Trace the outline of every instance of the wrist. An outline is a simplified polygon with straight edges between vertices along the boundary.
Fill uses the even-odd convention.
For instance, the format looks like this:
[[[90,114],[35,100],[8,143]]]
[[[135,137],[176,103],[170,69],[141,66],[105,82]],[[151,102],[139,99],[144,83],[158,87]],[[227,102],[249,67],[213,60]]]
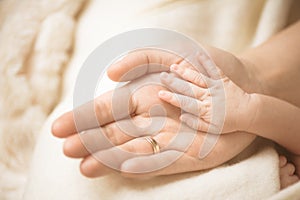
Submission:
[[[249,93],[259,93],[263,94],[265,89],[264,86],[263,82],[260,80],[264,80],[260,77],[261,74],[258,69],[257,67],[257,63],[253,62],[250,57],[249,59],[246,54],[245,56],[242,56],[238,57],[238,58],[242,64],[243,67],[246,75],[245,79],[246,83],[245,82],[246,87],[242,89],[245,91]]]
[[[245,91],[249,93],[262,93],[262,88],[259,80],[261,80],[259,76],[260,76],[260,71],[257,70],[259,65],[253,62],[252,56],[253,55],[249,53],[238,56],[222,50],[209,46],[205,46],[205,48],[209,53],[211,57],[217,65],[230,80],[231,80]]]
[[[251,132],[252,128],[255,123],[257,115],[260,105],[260,95],[255,93],[251,93],[253,94],[247,94],[247,99],[239,109],[240,109],[240,115],[238,125],[239,130],[242,131]]]

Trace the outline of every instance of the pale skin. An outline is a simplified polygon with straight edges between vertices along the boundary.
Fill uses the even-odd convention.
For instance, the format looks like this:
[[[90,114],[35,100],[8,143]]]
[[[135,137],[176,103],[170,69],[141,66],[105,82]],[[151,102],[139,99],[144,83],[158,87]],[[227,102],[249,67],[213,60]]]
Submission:
[[[170,89],[175,92],[164,90],[159,91],[158,96],[163,100],[179,108],[184,111],[180,116],[180,120],[190,127],[197,130],[207,132],[210,126],[219,126],[220,132],[214,134],[223,134],[238,131],[244,131],[253,133],[257,135],[271,140],[276,142],[294,154],[299,156],[300,126],[296,123],[300,121],[300,108],[280,99],[256,93],[247,93],[234,83],[220,71],[218,67],[205,55],[201,55],[199,59],[203,67],[209,71],[214,69],[218,70],[219,78],[222,82],[222,87],[215,87],[215,83],[213,79],[206,77],[197,70],[175,64],[171,65],[170,72],[175,73],[179,78],[173,76],[164,72],[161,73],[161,81]],[[212,109],[215,103],[220,104],[224,102],[225,117],[219,125],[212,122]],[[223,102],[212,101],[219,92],[214,91],[212,95],[210,91],[214,89],[225,91],[225,98]],[[292,183],[299,180],[298,176],[292,173],[289,179],[283,175],[282,181],[288,183]],[[280,167],[288,166],[290,169],[295,167],[287,163],[286,157],[280,156]]]
[[[161,99],[185,111],[185,113],[180,115],[180,119],[190,127],[207,133],[209,126],[220,126],[220,133],[227,133],[237,131],[251,132],[259,136],[267,138],[276,142],[295,154],[300,154],[300,149],[299,145],[300,137],[300,126],[296,123],[300,121],[300,108],[280,99],[256,93],[247,93],[234,83],[220,71],[218,67],[205,55],[201,55],[199,59],[203,67],[208,71],[212,69],[219,71],[220,76],[219,78],[222,82],[223,87],[215,87],[216,82],[211,78],[206,77],[196,70],[185,67],[181,67],[175,64],[170,67],[170,71],[176,74],[187,82],[183,82],[179,79],[171,76],[164,72],[161,75],[162,82],[169,88],[176,90],[178,93],[161,90],[158,94]],[[224,101],[226,114],[224,120],[219,124],[213,124],[212,120],[212,114],[213,102],[211,99],[217,98],[210,91],[216,88],[214,93],[218,94],[218,90],[225,91],[225,97]],[[187,90],[180,90],[179,87],[187,88],[185,84],[189,86],[193,92],[191,93]],[[213,103],[222,104],[217,101]]]
[[[110,140],[116,146],[112,147],[106,147],[107,143],[101,144],[101,139],[96,143],[100,145],[93,148],[91,143],[96,139],[99,139],[99,132],[93,131],[99,129],[90,124],[83,128],[85,132],[81,139],[75,126],[74,113],[75,111],[69,112],[60,117],[53,125],[52,130],[55,136],[63,138],[67,138],[64,145],[64,153],[68,156],[74,158],[83,158],[80,168],[83,175],[90,177],[97,177],[116,172],[120,172],[123,176],[130,177],[148,177],[162,175],[173,174],[210,168],[217,166],[227,161],[239,153],[251,143],[256,137],[247,133],[238,132],[235,134],[228,134],[220,137],[215,147],[211,153],[203,159],[198,158],[199,149],[206,134],[199,132],[195,135],[187,126],[185,129],[196,137],[188,149],[172,148],[164,150],[161,153],[153,155],[153,151],[148,142],[139,138],[139,136],[143,136],[149,134],[149,132],[139,131],[135,132],[135,136],[131,136],[127,134],[117,126],[118,122],[114,120],[111,114],[111,105],[112,91],[102,95],[95,99],[96,112],[98,121],[101,126],[102,134]],[[162,104],[167,111],[167,117],[164,117],[165,123],[163,128],[152,137],[160,144],[162,149],[177,135],[182,133],[188,136],[187,132],[177,132],[182,123],[178,119],[180,112],[178,109],[161,101],[156,94],[160,90],[164,88],[162,86],[152,85],[148,85],[133,93],[130,109],[133,116],[133,121],[141,126],[147,126],[150,118],[149,113],[150,107],[155,104]],[[168,167],[146,173],[139,172],[142,166],[154,163],[158,160],[169,159],[183,152],[184,152],[178,160]],[[112,157],[117,149],[121,149],[128,152],[137,153],[141,153],[144,155],[128,156],[126,155],[118,157],[114,156],[114,162],[113,166],[118,170],[113,169],[98,161],[95,156],[105,154]],[[91,142],[89,146],[95,155],[93,157],[83,144],[82,139],[87,143]],[[141,80],[143,81],[152,80],[156,77],[159,78],[159,74],[155,74]],[[152,120],[158,119],[161,120],[159,114],[152,117]],[[77,108],[82,112],[86,112],[83,107]],[[218,154],[223,151],[225,152],[221,158]],[[131,93],[122,93],[123,97]],[[134,80],[130,85],[135,84]]]
[[[297,93],[300,80],[299,75],[300,60],[296,50],[300,48],[299,34],[300,22],[278,34],[262,45],[251,50],[240,56],[235,56],[231,54],[212,47],[205,47],[216,64],[224,73],[224,74],[244,91],[248,93],[258,93],[280,98],[285,100],[297,106],[300,106],[300,97]],[[216,146],[210,154],[202,160],[198,159],[197,154],[199,150],[199,146],[203,141],[203,134],[199,131],[194,142],[191,146],[184,154],[182,158],[165,168],[148,173],[126,173],[132,171],[137,166],[147,161],[152,162],[156,159],[159,159],[159,155],[165,155],[168,153],[151,155],[153,153],[150,145],[146,141],[133,137],[129,137],[115,126],[116,121],[111,116],[111,91],[95,99],[96,104],[100,109],[96,110],[101,127],[104,127],[104,133],[119,147],[129,151],[135,152],[148,153],[149,155],[128,158],[119,161],[120,171],[123,175],[137,177],[142,177],[162,175],[193,171],[210,168],[222,164],[236,155],[249,145],[255,139],[255,135],[239,131],[232,133],[221,135]],[[53,134],[58,137],[66,138],[64,149],[65,154],[70,157],[83,159],[80,168],[82,173],[89,177],[98,177],[113,172],[117,172],[95,160],[86,149],[80,140],[78,133],[76,129],[72,112],[68,112],[54,122],[52,130]],[[169,113],[165,128],[155,135],[156,139],[158,143],[164,145],[172,138],[172,128],[178,128],[180,112],[176,107],[168,105],[160,100],[157,94],[161,90],[166,88],[155,86],[150,86],[142,88],[134,93],[134,101],[131,102],[131,113],[140,124],[147,124],[149,117],[149,109],[154,103],[162,104]],[[175,56],[153,51],[147,51],[143,52],[136,52],[129,55],[122,60],[110,67],[108,74],[111,79],[117,81],[133,80],[139,77],[129,77],[125,78],[122,76],[139,65],[151,63],[159,63],[166,67],[145,70],[145,73],[152,73],[156,72],[169,71],[169,66],[175,63],[181,65],[187,64],[180,58]],[[288,177],[287,180],[291,182],[290,175],[294,174],[294,169],[282,158],[281,167],[286,171],[281,177]],[[218,155],[219,151],[225,152],[221,159]],[[97,151],[102,151],[109,152],[109,149],[97,149]],[[165,132],[168,132],[168,137],[163,137]],[[297,161],[297,156],[293,155],[294,161]],[[273,72],[269,74],[271,65]],[[290,49],[287,54],[284,49]],[[296,154],[297,150],[292,152]],[[91,127],[86,127],[87,130]]]

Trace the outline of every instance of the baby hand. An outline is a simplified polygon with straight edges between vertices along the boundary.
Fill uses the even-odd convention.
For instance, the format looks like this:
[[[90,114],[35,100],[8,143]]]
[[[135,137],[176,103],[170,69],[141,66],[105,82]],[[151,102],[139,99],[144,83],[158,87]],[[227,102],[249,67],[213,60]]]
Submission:
[[[196,70],[189,67],[173,64],[169,70],[179,76],[179,78],[165,72],[161,72],[161,79],[162,83],[175,92],[171,92],[163,90],[159,91],[158,96],[164,101],[182,109],[185,113],[181,113],[180,120],[192,128],[198,130],[215,134],[226,133],[246,129],[248,122],[246,114],[247,112],[247,105],[250,99],[251,95],[245,92],[221,72],[220,70],[208,56],[201,54],[198,59],[203,68],[208,73],[209,77],[205,76]]]

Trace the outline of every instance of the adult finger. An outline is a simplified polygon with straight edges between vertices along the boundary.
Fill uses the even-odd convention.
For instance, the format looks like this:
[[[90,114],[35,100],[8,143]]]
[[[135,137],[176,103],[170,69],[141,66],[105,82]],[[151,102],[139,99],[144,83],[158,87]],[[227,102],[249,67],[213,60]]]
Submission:
[[[94,176],[98,176],[102,175],[102,169],[104,165],[115,170],[120,171],[121,169],[122,163],[129,159],[136,157],[148,155],[153,155],[154,151],[152,144],[144,138],[140,137],[129,141],[121,145],[113,147],[112,148],[94,153],[93,155],[86,158],[83,162],[87,166],[92,166],[91,168],[87,168],[84,175],[89,174],[93,174]],[[194,139],[196,135],[194,131],[189,131],[185,132],[181,132],[177,133],[169,132],[163,132],[151,137],[156,141],[160,148],[160,153],[170,150],[174,150],[183,152],[192,144]],[[95,160],[102,163],[101,165],[95,165]],[[141,172],[144,170],[142,168],[138,170]],[[92,170],[93,172],[89,171]]]
[[[118,150],[105,155],[108,162],[100,162],[92,156],[90,156],[84,159],[81,166],[81,171],[85,176],[92,177],[96,177],[104,175],[108,173],[119,171],[125,176],[130,177],[140,177],[173,174],[184,172],[200,170],[214,167],[229,160],[235,156],[248,146],[255,139],[254,135],[239,132],[220,136],[218,141],[210,153],[205,157],[199,158],[199,149],[205,139],[206,134],[198,134],[194,141],[187,151],[183,154],[181,150],[165,150],[158,154],[143,155],[139,154],[139,156],[132,156],[132,154],[127,154],[127,156],[124,160],[124,154],[120,154]],[[118,170],[111,169],[112,162],[114,162],[119,159],[119,162],[117,162]],[[152,149],[148,145],[148,151]],[[143,152],[145,152],[145,147],[143,147]],[[138,146],[134,151],[138,150]],[[220,156],[220,152],[222,152],[222,156]],[[158,165],[162,168],[157,168]],[[175,161],[172,159],[176,158]],[[172,161],[174,162],[167,162]]]
[[[52,133],[57,137],[65,138],[71,135],[88,129],[92,129],[112,122],[130,116],[134,111],[136,106],[134,101],[132,101],[132,97],[127,87],[121,87],[123,88],[118,88],[113,91],[110,91],[101,95],[94,100],[84,104],[76,108],[72,111],[68,112],[64,114],[54,121],[52,128]],[[113,102],[113,99],[120,99],[121,96],[123,100],[118,103]]]
[[[80,166],[80,171],[84,176],[92,178],[103,176],[107,175],[111,173],[115,173],[118,172],[118,171],[110,167],[105,165],[104,163],[99,161],[95,158],[93,156],[89,156],[87,157],[81,161]]]
[[[171,150],[165,151],[160,154],[149,155],[145,156],[135,157],[127,160],[122,164],[121,169],[123,176],[134,178],[144,178],[157,176],[164,175],[176,174],[181,173],[202,170],[212,168],[217,166],[231,159],[235,156],[241,152],[249,145],[250,145],[255,138],[255,136],[247,133],[237,132],[226,135],[221,135],[219,139],[210,153],[206,156],[199,159],[199,148],[203,144],[205,136],[202,134],[198,135],[189,149],[184,153],[175,150]],[[172,160],[175,156],[177,159],[172,163],[167,162],[168,160]],[[138,173],[141,168],[144,170]],[[155,168],[156,166],[157,168],[157,170],[151,170]],[[222,156],[220,156],[220,152],[222,152]],[[157,166],[162,166],[161,168],[157,167]]]
[[[122,163],[121,168],[121,173],[124,177],[137,178],[148,178],[156,176],[167,175],[182,173],[192,171],[199,170],[202,168],[195,168],[196,165],[199,165],[199,160],[180,151],[173,150],[169,150],[161,153],[152,155],[136,157],[129,159]],[[205,163],[203,162],[202,169],[205,169]],[[173,161],[174,162],[170,162],[170,160]]]
[[[163,175],[175,174],[179,173],[199,170],[204,169],[215,166],[217,163],[212,163],[210,157],[206,157],[203,159],[198,158],[199,153],[200,149],[205,137],[205,133],[197,132],[197,134],[193,134],[186,132],[182,132],[181,136],[188,138],[182,138],[178,137],[176,141],[184,140],[186,144],[175,143],[174,147],[168,149],[159,154],[150,155],[135,157],[129,159],[124,162],[121,167],[121,171],[124,176],[131,177],[147,177]],[[173,148],[176,146],[178,148]]]
[[[116,146],[106,150],[96,152],[86,158],[82,162],[81,167],[83,175],[90,177],[95,177],[103,175],[103,169],[110,168],[111,170],[120,171],[121,165],[125,160],[138,156],[144,155],[148,155],[152,152],[152,148],[146,140],[141,138],[136,138],[138,139],[131,140],[125,145]],[[106,170],[104,171],[110,172],[110,170]]]
[[[166,127],[168,127],[167,123],[171,121],[167,119],[163,119],[163,117],[155,117],[149,118],[140,116],[136,116],[131,119],[128,119],[119,121],[105,125],[105,126],[93,129],[89,129],[74,135],[68,137],[64,144],[64,151],[65,155],[75,158],[79,158],[88,156],[88,155],[98,151],[110,148],[114,146],[120,145],[134,138],[148,135],[152,135],[157,133]]]
[[[104,152],[104,151],[100,152],[96,155],[90,156],[84,159],[81,164],[81,170],[82,174],[88,177],[97,177],[102,176],[115,171],[116,172],[121,172],[122,168],[122,163],[129,159],[136,157],[137,156],[132,156],[132,153],[128,153],[124,152],[120,153],[116,148],[114,148]],[[139,154],[140,156],[143,154]]]
[[[162,50],[156,49],[142,50],[132,52],[127,55],[121,60],[117,62],[112,64],[109,68],[107,72],[108,76],[114,81],[128,81],[136,79],[144,75],[157,72],[168,71],[171,64],[181,64],[184,59],[176,54]]]

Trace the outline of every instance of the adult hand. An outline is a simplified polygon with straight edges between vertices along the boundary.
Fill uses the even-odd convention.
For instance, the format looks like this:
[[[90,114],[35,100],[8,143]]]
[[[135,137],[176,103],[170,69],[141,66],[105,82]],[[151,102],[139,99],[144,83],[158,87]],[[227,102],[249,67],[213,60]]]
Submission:
[[[129,54],[121,60],[115,63],[108,68],[107,73],[111,80],[120,82],[123,81],[131,81],[138,78],[148,74],[169,71],[169,67],[173,64],[176,64],[183,68],[186,67],[191,69],[191,65],[187,61],[187,60],[172,53],[160,50],[145,50],[135,51]],[[211,58],[224,74],[236,84],[244,90],[249,93],[255,92],[256,93],[261,93],[262,89],[260,83],[257,79],[256,74],[253,74],[252,68],[254,67],[252,63],[246,58],[238,57],[230,53],[211,46],[205,46],[206,52],[199,52],[203,54],[207,54]]]
[[[220,136],[215,146],[210,153],[204,159],[199,159],[199,152],[207,133],[197,132],[183,125],[179,120],[180,110],[172,106],[161,101],[157,95],[158,91],[165,88],[158,84],[159,78],[159,74],[154,74],[133,81],[122,87],[104,94],[98,97],[92,102],[86,104],[70,112],[66,113],[54,122],[52,129],[53,134],[58,137],[66,138],[64,145],[64,153],[70,157],[83,159],[80,166],[82,174],[89,177],[98,177],[113,172],[121,172],[122,175],[129,176],[152,176],[172,174],[205,169],[217,166],[227,161],[239,153],[245,148],[254,140],[255,136],[247,133],[234,133]],[[154,154],[151,146],[146,140],[141,138],[149,134],[156,140],[160,147],[161,153]],[[122,107],[120,112],[113,106],[114,98],[119,98],[128,99],[126,115],[120,116],[124,113],[123,106],[117,106],[117,108]],[[163,109],[157,109],[159,105],[163,106]],[[93,118],[96,113],[97,118]]]

